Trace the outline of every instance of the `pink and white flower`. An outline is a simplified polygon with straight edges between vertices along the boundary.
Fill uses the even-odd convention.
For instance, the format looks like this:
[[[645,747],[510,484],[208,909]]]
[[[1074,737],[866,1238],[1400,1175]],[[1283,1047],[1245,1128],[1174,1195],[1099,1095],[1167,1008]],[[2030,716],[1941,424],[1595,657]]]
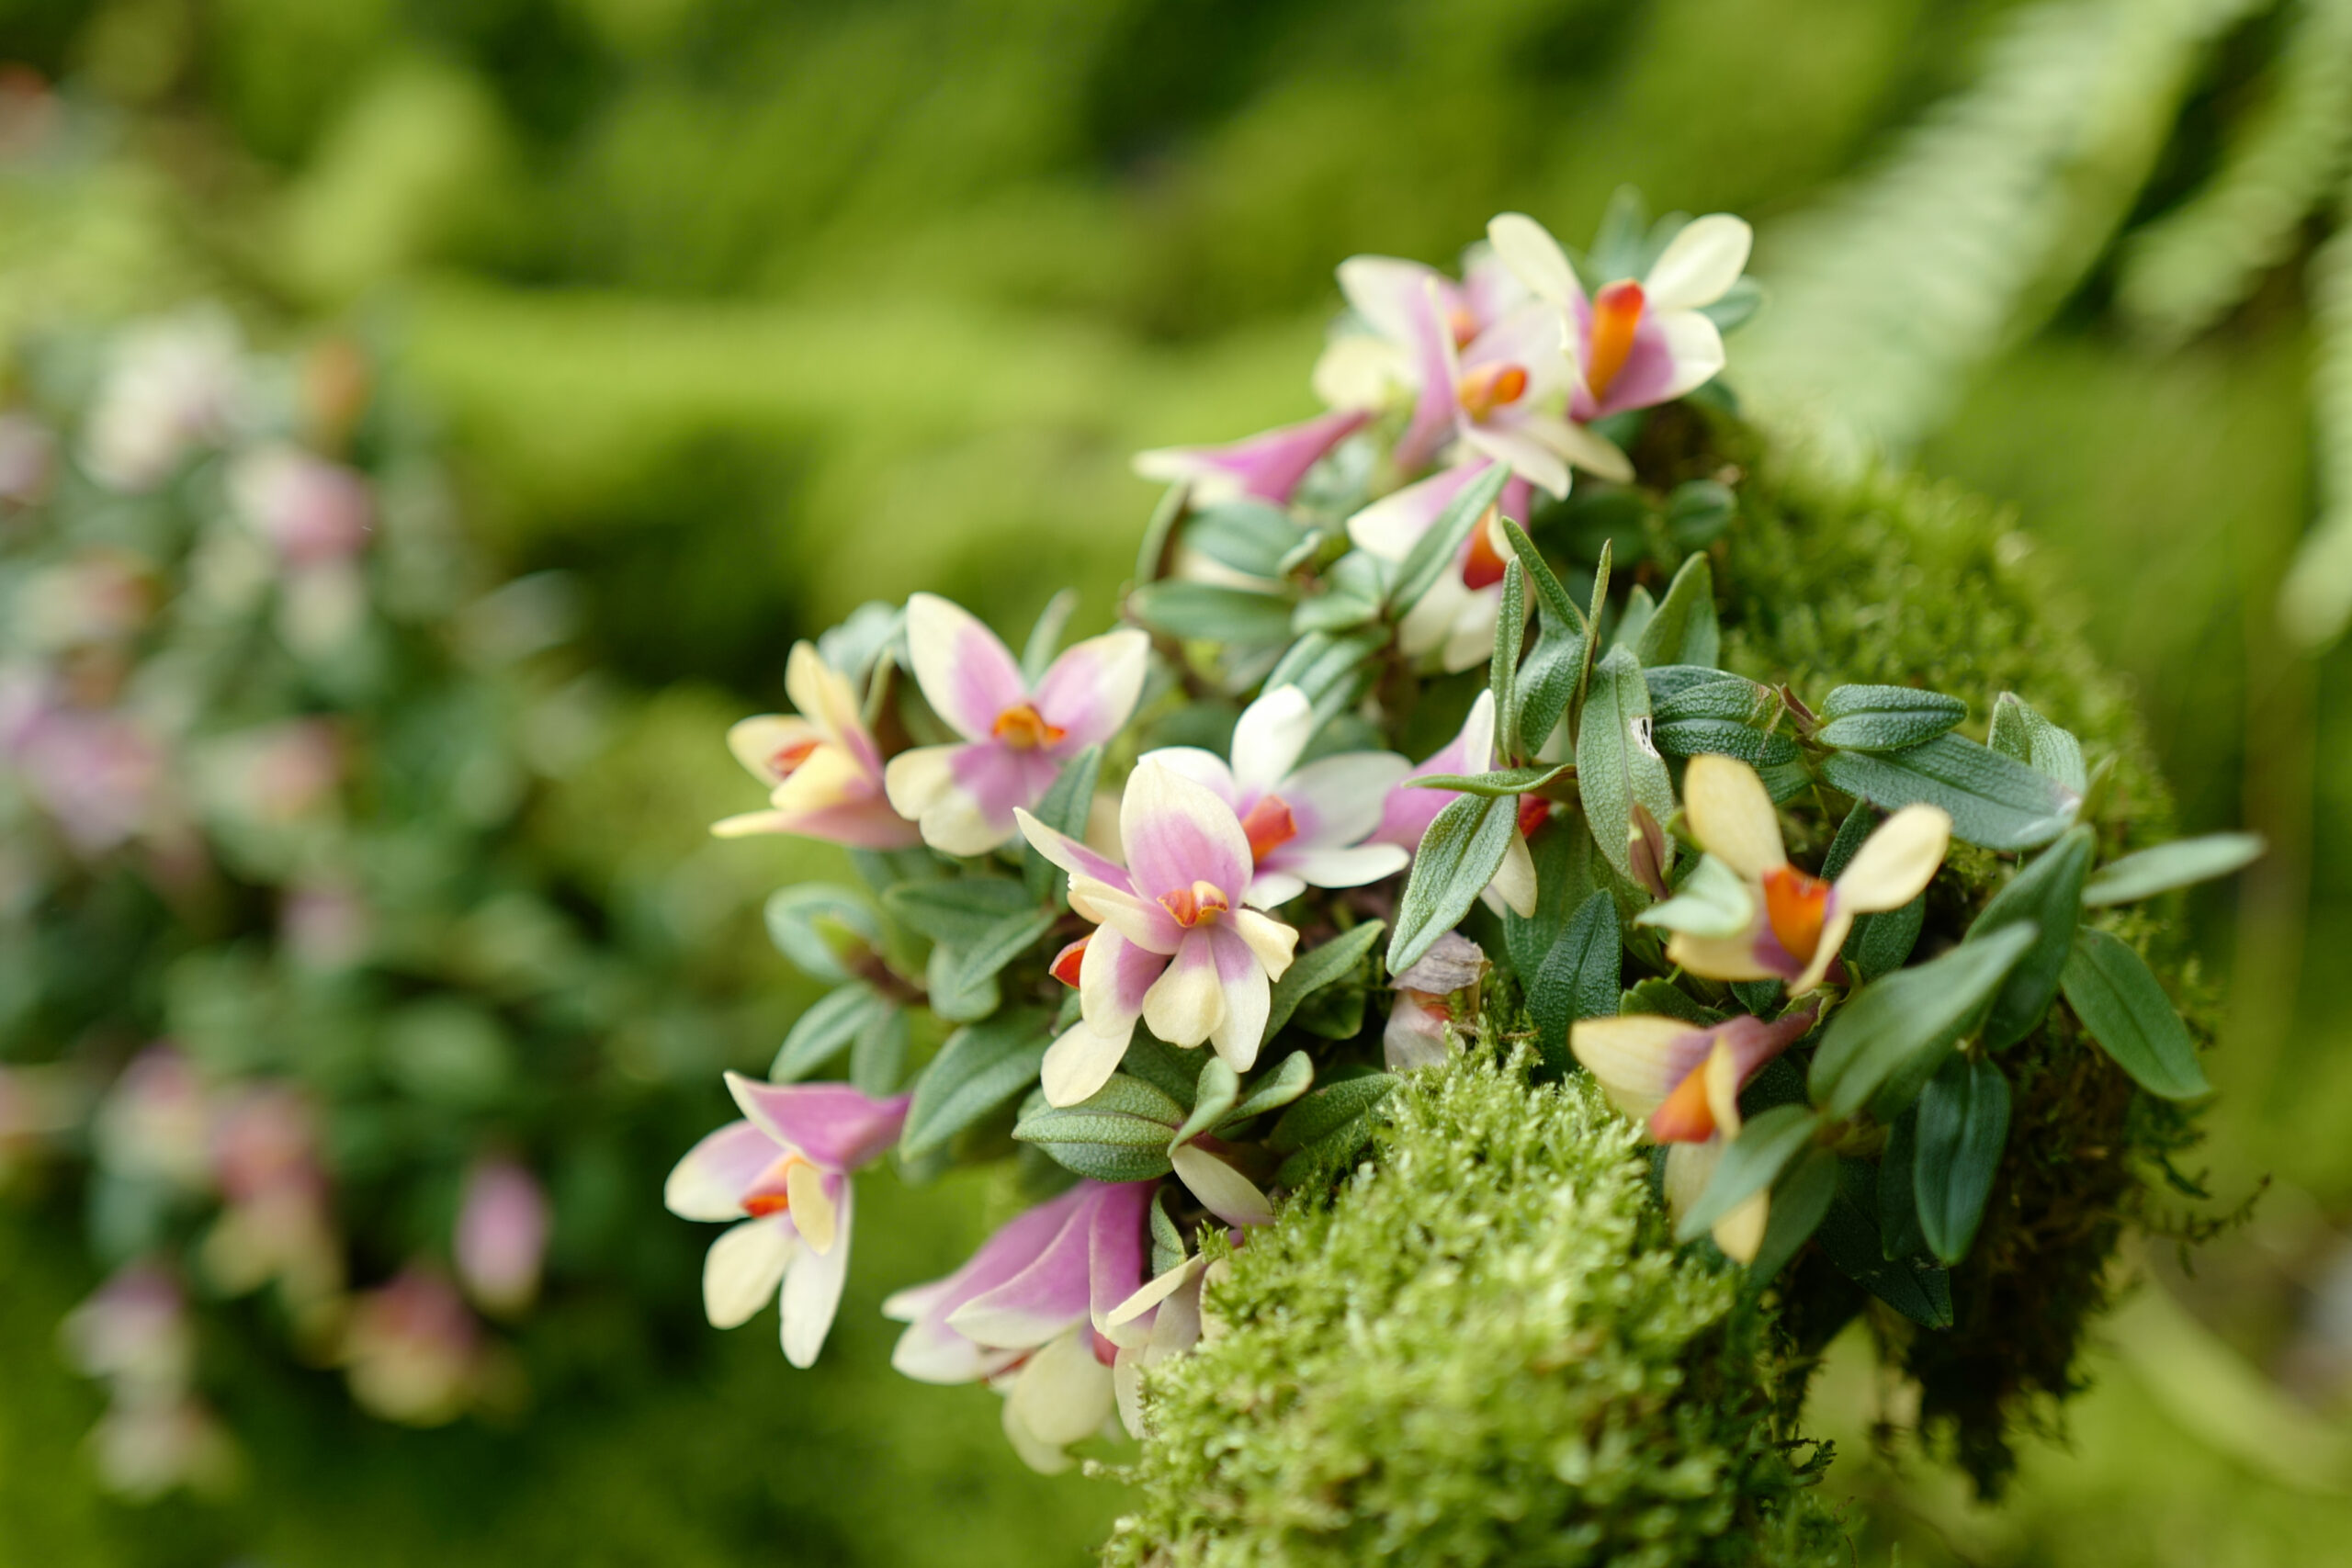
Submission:
[[[1416,854],[1430,824],[1460,795],[1455,791],[1414,786],[1413,779],[1436,775],[1476,775],[1500,766],[1494,746],[1496,721],[1492,692],[1479,692],[1456,738],[1414,768],[1387,793],[1372,842],[1395,844]],[[1498,902],[1524,917],[1534,912],[1537,889],[1533,863],[1526,834],[1548,814],[1548,803],[1538,796],[1520,796],[1520,817],[1504,860],[1484,895],[1490,906]]]
[[[227,477],[230,497],[247,524],[277,550],[288,567],[296,570],[313,570],[343,561],[364,547],[373,523],[373,500],[364,478],[354,470],[287,443],[258,446],[237,456]]]
[[[1899,909],[1927,887],[1948,849],[1952,823],[1947,813],[1928,805],[1912,805],[1894,813],[1870,836],[1833,884],[1790,865],[1770,795],[1751,766],[1730,757],[1706,753],[1692,759],[1685,774],[1684,816],[1695,839],[1721,870],[1698,869],[1721,883],[1723,897],[1705,901],[1676,899],[1645,913],[1644,921],[1670,929],[1668,957],[1695,974],[1722,980],[1783,979],[1793,997],[1821,985],[1859,914]]]
[[[1163,748],[1144,756],[1207,788],[1236,815],[1247,839],[1255,868],[1245,902],[1267,909],[1297,897],[1306,887],[1361,886],[1405,869],[1410,856],[1394,845],[1363,842],[1378,825],[1382,797],[1410,768],[1405,758],[1377,750],[1338,754],[1299,767],[1298,760],[1317,726],[1311,702],[1297,686],[1286,685],[1265,694],[1243,711],[1234,733],[1231,762],[1199,748]]]
[[[909,1325],[893,1352],[892,1366],[908,1377],[942,1385],[987,1380],[1005,1393],[1004,1430],[1023,1461],[1046,1474],[1069,1468],[1066,1446],[1103,1430],[1117,1403],[1111,1366],[1118,1348],[1102,1331],[1105,1323],[1141,1286],[1147,1262],[1145,1218],[1156,1182],[1107,1184],[1089,1180],[1023,1213],[995,1232],[963,1267],[945,1279],[901,1291],[884,1303],[885,1315]]]
[[[1127,720],[1139,699],[1147,669],[1148,636],[1138,628],[1122,628],[1079,643],[1063,651],[1033,687],[1002,641],[968,612],[938,596],[918,592],[908,601],[907,634],[915,676],[926,700],[964,741],[908,750],[891,760],[885,773],[889,802],[901,815],[918,821],[923,841],[950,855],[976,855],[994,850],[1014,836],[1016,812],[1040,801],[1066,762],[1088,746],[1110,739]]]
[[[814,1363],[837,1312],[847,1267],[852,1215],[851,1172],[873,1162],[897,1142],[906,1118],[909,1096],[877,1101],[844,1083],[768,1085],[729,1072],[726,1083],[745,1117],[707,1135],[672,1169],[663,1200],[673,1214],[699,1221],[739,1221],[714,1241],[707,1255],[703,1286],[707,1316],[715,1328],[734,1327],[749,1320],[772,1293],[779,1300],[783,1349],[789,1362],[803,1369]]]
[[[787,661],[786,689],[800,714],[755,716],[737,723],[729,733],[729,745],[740,762],[772,789],[769,810],[729,817],[712,826],[714,835],[729,838],[760,833],[786,833],[872,850],[903,849],[921,841],[916,827],[895,812],[886,794],[884,767],[877,744],[863,722],[855,692],[848,680],[826,664],[811,642],[797,643]]]
[[[364,1408],[386,1419],[422,1427],[444,1424],[460,1415],[479,1395],[491,1362],[491,1348],[481,1326],[450,1282],[427,1266],[412,1265],[383,1285],[360,1295],[354,1303],[340,1353],[354,1397]]]
[[[1493,514],[1474,525],[1462,548],[1455,570],[1441,574],[1407,615],[1398,630],[1399,646],[1408,659],[1433,654],[1448,673],[1471,668],[1490,658],[1510,548],[1497,519],[1502,515],[1524,522],[1532,491],[1516,476],[1506,482]],[[1360,549],[1385,560],[1402,563],[1453,502],[1475,479],[1493,466],[1490,458],[1476,457],[1395,491],[1358,511],[1346,523],[1351,539]]]
[[[1809,1032],[1817,1012],[1811,1007],[1771,1022],[1744,1015],[1709,1028],[1658,1015],[1632,1015],[1579,1021],[1570,1030],[1570,1049],[1620,1111],[1644,1123],[1650,1141],[1667,1145],[1665,1193],[1677,1213],[1697,1201],[1742,1123],[1737,1105],[1738,1092],[1766,1064]],[[1716,1223],[1712,1234],[1724,1253],[1744,1263],[1754,1260],[1769,1218],[1769,1192],[1758,1192]]]
[[[1078,962],[1083,1019],[1050,1046],[1041,1073],[1046,1095],[1054,1105],[1075,1104],[1101,1088],[1121,1062],[1138,1020],[1169,1044],[1193,1048],[1207,1041],[1237,1072],[1253,1066],[1270,1014],[1271,982],[1289,966],[1298,932],[1245,904],[1257,872],[1249,837],[1232,808],[1213,791],[1165,764],[1147,759],[1137,764],[1122,798],[1120,822],[1125,868],[1020,811],[1020,828],[1041,854],[1070,874],[1070,908],[1097,925]]]
[[[1536,301],[1489,247],[1481,245],[1465,252],[1461,282],[1425,264],[1395,257],[1363,255],[1349,258],[1337,268],[1342,294],[1386,352],[1383,364],[1391,381],[1406,389],[1413,399],[1410,421],[1395,451],[1395,462],[1401,472],[1414,473],[1432,462],[1454,436],[1459,408],[1454,378],[1448,371],[1448,355],[1457,355],[1518,310]],[[1363,365],[1360,333],[1337,338],[1325,362],[1343,355]],[[1367,400],[1374,390],[1367,386],[1354,395]],[[1318,367],[1317,382],[1331,378]]]
[[[549,1232],[550,1213],[544,1189],[528,1169],[508,1156],[492,1156],[477,1161],[468,1175],[453,1240],[453,1254],[460,1280],[471,1298],[487,1311],[510,1315],[525,1311],[537,1295]]]
[[[1145,479],[1189,484],[1191,500],[1204,506],[1238,499],[1253,499],[1286,506],[1308,472],[1341,441],[1368,422],[1368,409],[1341,408],[1301,423],[1278,427],[1221,446],[1156,449],[1137,454],[1133,461],[1134,471]]]
[[[1690,222],[1671,241],[1643,278],[1611,280],[1588,297],[1564,251],[1543,226],[1522,214],[1504,213],[1491,221],[1488,231],[1496,251],[1526,288],[1555,311],[1577,370],[1569,412],[1577,422],[1671,401],[1712,379],[1725,364],[1721,334],[1702,309],[1722,299],[1739,279],[1749,254],[1753,235],[1747,222],[1727,214],[1711,214]]]

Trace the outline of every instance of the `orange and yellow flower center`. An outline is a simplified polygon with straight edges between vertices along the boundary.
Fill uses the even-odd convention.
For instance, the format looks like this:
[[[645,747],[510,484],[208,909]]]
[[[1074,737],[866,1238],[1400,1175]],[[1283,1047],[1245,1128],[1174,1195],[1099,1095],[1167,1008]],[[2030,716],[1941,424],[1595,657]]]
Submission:
[[[1229,911],[1230,904],[1222,890],[1205,880],[1196,880],[1190,888],[1180,889],[1162,896],[1159,901],[1183,928],[1214,924],[1219,916]]]
[[[741,1202],[744,1213],[751,1217],[762,1217],[788,1211],[790,1206],[788,1189],[789,1178],[794,1168],[812,1163],[797,1152],[787,1150],[757,1176],[745,1190]]]
[[[1766,873],[1762,880],[1768,920],[1776,938],[1789,955],[1801,964],[1811,963],[1819,945],[1832,889],[1831,885],[1784,863]]]
[[[1589,354],[1583,369],[1587,387],[1594,399],[1604,398],[1630,355],[1645,307],[1645,295],[1639,282],[1622,280],[1602,287],[1593,298]]]
[[[1462,374],[1457,382],[1457,399],[1464,411],[1475,421],[1485,421],[1497,410],[1510,405],[1525,395],[1529,385],[1528,372],[1517,364],[1488,365]]]
[[[1050,973],[1066,986],[1074,988],[1080,987],[1083,959],[1091,938],[1091,934],[1068,944],[1056,957],[1050,966]]]
[[[1295,837],[1297,829],[1291,809],[1278,795],[1270,794],[1258,800],[1241,818],[1240,823],[1250,847],[1254,861],[1262,862],[1266,855]]]
[[[1714,1134],[1716,1125],[1708,1095],[1704,1063],[1690,1071],[1651,1115],[1648,1130],[1653,1140],[1659,1143],[1703,1143]]]
[[[1035,750],[1056,745],[1066,737],[1066,728],[1047,723],[1034,705],[1025,703],[1006,708],[996,718],[991,731],[992,736],[1015,750]]]
[[[1464,348],[1476,339],[1479,331],[1477,318],[1466,304],[1457,304],[1448,312],[1448,328],[1456,350]]]
[[[820,739],[810,738],[788,744],[778,749],[769,758],[768,770],[778,783],[792,776],[824,742]]]
[[[1462,567],[1462,579],[1465,587],[1476,591],[1500,581],[1506,575],[1509,560],[1498,539],[1498,511],[1492,507],[1474,528]]]

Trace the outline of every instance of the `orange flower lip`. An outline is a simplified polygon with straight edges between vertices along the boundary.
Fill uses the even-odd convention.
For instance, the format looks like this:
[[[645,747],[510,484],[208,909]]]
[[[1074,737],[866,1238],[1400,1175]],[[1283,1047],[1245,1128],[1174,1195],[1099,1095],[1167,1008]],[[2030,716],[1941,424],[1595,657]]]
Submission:
[[[1215,923],[1218,916],[1230,910],[1230,904],[1223,891],[1206,880],[1196,880],[1191,886],[1161,896],[1159,901],[1182,927],[1189,928]]]
[[[790,777],[824,743],[821,739],[811,738],[782,747],[771,755],[768,765],[771,773],[778,782]]]
[[[1080,986],[1082,962],[1091,937],[1091,933],[1065,946],[1051,963],[1050,971],[1054,977],[1073,989]]]
[[[1255,860],[1261,862],[1274,850],[1296,837],[1297,829],[1290,807],[1277,795],[1269,794],[1258,800],[1239,820]]]
[[[1604,398],[1630,355],[1645,305],[1645,293],[1639,282],[1623,280],[1604,286],[1593,296],[1589,355],[1583,370],[1588,389],[1594,399]]]
[[[1067,734],[1065,728],[1047,723],[1034,704],[1023,703],[1007,708],[999,715],[992,727],[991,735],[1012,749],[1025,750],[1049,747],[1061,741]]]
[[[1474,527],[1462,570],[1462,578],[1465,587],[1476,591],[1501,581],[1507,572],[1509,562],[1496,542],[1495,520],[1498,513],[1491,508]]]
[[[1705,1067],[1703,1062],[1690,1072],[1651,1115],[1649,1128],[1652,1138],[1658,1143],[1703,1143],[1713,1135],[1717,1126],[1708,1100]]]
[[[1475,421],[1484,421],[1498,409],[1510,405],[1525,395],[1530,382],[1527,369],[1514,363],[1486,366],[1463,374],[1456,384],[1457,398],[1463,410]]]
[[[1820,942],[1832,891],[1831,885],[1784,863],[1767,872],[1762,879],[1767,916],[1773,933],[1786,952],[1801,964],[1811,964]]]
[[[797,1152],[787,1151],[781,1155],[757,1176],[746,1190],[741,1202],[745,1214],[757,1218],[787,1212],[789,1208],[788,1181],[794,1167],[808,1162]]]

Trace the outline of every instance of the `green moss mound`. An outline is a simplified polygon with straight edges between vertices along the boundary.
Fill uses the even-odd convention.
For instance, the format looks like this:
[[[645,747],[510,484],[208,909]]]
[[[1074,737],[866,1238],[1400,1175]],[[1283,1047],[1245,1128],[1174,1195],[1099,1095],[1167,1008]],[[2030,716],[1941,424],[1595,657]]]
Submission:
[[[1234,1255],[1207,1303],[1221,1329],[1149,1382],[1151,1438],[1138,1471],[1139,1507],[1119,1524],[1105,1557],[1117,1564],[1792,1564],[1843,1561],[1843,1536],[1806,1487],[1821,1459],[1787,1438],[1775,1414],[1776,1367],[1756,1314],[1739,1309],[1737,1274],[1674,1247],[1634,1134],[1587,1079],[1531,1089],[1522,1065],[1468,1062],[1414,1077],[1391,1099],[1374,1156],[1327,1203],[1299,1203]]]

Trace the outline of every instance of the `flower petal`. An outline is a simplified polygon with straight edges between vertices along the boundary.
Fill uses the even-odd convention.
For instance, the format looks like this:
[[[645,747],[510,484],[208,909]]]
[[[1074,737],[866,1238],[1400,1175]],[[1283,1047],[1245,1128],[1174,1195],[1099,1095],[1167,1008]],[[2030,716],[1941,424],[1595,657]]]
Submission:
[[[1926,888],[1948,851],[1952,825],[1946,812],[1928,805],[1904,807],[1871,834],[1835,884],[1837,905],[1853,914],[1899,909]]]
[[[1359,751],[1323,757],[1289,773],[1277,791],[1292,812],[1297,836],[1274,852],[1332,849],[1359,844],[1378,827],[1383,795],[1411,772],[1412,764],[1402,756],[1385,751]],[[1353,886],[1357,884],[1317,883],[1320,886]]]
[[[1240,795],[1233,771],[1224,759],[1201,747],[1169,747],[1148,751],[1138,760],[1156,762],[1206,788],[1238,814]]]
[[[1223,926],[1208,932],[1210,945],[1215,955],[1224,1008],[1209,1037],[1219,1055],[1237,1071],[1245,1071],[1254,1065],[1270,1014],[1272,992],[1266,967],[1251,942],[1237,930]],[[1262,917],[1255,918],[1279,932],[1290,930]],[[1287,950],[1279,954],[1286,966],[1288,959]]]
[[[1008,1434],[1017,1428],[1035,1444],[1054,1452],[1097,1433],[1114,1414],[1114,1398],[1111,1371],[1094,1358],[1089,1328],[1067,1332],[1046,1346],[1024,1366],[1008,1395],[1004,1413]]]
[[[1121,835],[1134,887],[1139,895],[1156,899],[1204,880],[1232,897],[1248,887],[1254,865],[1248,840],[1232,809],[1205,788],[1162,765],[1141,761],[1128,779],[1121,807]]]
[[[1703,1060],[1713,1043],[1707,1031],[1679,1020],[1657,1015],[1639,1014],[1577,1021],[1571,1028],[1570,1045],[1573,1054],[1600,1085],[1613,1105],[1632,1118],[1645,1122],[1679,1084]]]
[[[1097,1092],[1116,1071],[1132,1039],[1132,1020],[1125,1032],[1101,1032],[1083,1021],[1060,1035],[1048,1049],[1042,1065],[1041,1082],[1047,1103],[1057,1108],[1077,1104]]]
[[[1261,869],[1253,878],[1245,900],[1259,910],[1274,908],[1302,894],[1307,885],[1301,877],[1285,871]]]
[[[755,1179],[774,1163],[782,1151],[775,1139],[747,1120],[726,1124],[699,1140],[671,1171],[664,1185],[664,1207],[683,1219],[701,1221],[730,1221],[742,1216],[741,1198]]]
[[[1400,563],[1457,494],[1490,465],[1483,460],[1449,468],[1379,499],[1351,515],[1345,524],[1351,541],[1372,556]]]
[[[1148,669],[1149,636],[1139,628],[1125,626],[1078,643],[1064,650],[1046,671],[1035,693],[1035,705],[1042,717],[1066,733],[1052,748],[1058,758],[1109,739],[1125,724],[1136,706]]]
[[[1317,724],[1306,693],[1287,683],[1263,694],[1241,712],[1231,743],[1233,778],[1241,797],[1251,798],[1277,791],[1295,766]]]
[[[790,752],[804,747],[823,743],[827,738],[812,722],[793,715],[761,715],[744,718],[729,728],[727,739],[729,750],[745,769],[771,788],[786,775],[775,761],[779,753]]]
[[[1566,463],[1545,444],[1517,429],[1491,423],[1467,425],[1460,432],[1463,443],[1491,459],[1503,463],[1514,472],[1555,497],[1565,497],[1570,490],[1571,477]]]
[[[1219,446],[1160,449],[1136,454],[1132,468],[1141,477],[1170,482],[1189,481],[1193,501],[1204,506],[1248,496],[1286,505],[1307,472],[1335,446],[1367,421],[1368,406],[1341,406],[1334,412]]]
[[[1146,1213],[1159,1184],[1154,1180],[1107,1185],[1098,1195],[1091,1211],[1089,1260],[1089,1321],[1097,1324],[1136,1292],[1148,1263]]]
[[[1522,213],[1501,213],[1489,221],[1487,234],[1497,255],[1531,293],[1552,305],[1564,307],[1581,292],[1577,278],[1561,246],[1543,225]]]
[[[940,1383],[965,1382],[990,1375],[1019,1356],[1020,1350],[980,1346],[948,1325],[949,1316],[963,1304],[989,1293],[1023,1272],[1052,1242],[1087,1200],[1086,1183],[1023,1212],[997,1229],[967,1262],[947,1279],[899,1292],[884,1304],[886,1314],[912,1320],[894,1348],[891,1365],[903,1374],[918,1381]]]
[[[1279,979],[1291,964],[1298,938],[1297,930],[1254,910],[1244,909],[1234,913],[1232,929],[1251,952],[1270,979]]]
[[[1514,830],[1504,858],[1490,884],[1491,887],[1512,911],[1524,919],[1533,917],[1537,905],[1537,880],[1531,852],[1524,833]]]
[[[1000,714],[1030,699],[1027,686],[1011,652],[995,634],[969,612],[939,596],[919,592],[909,597],[905,629],[916,679],[926,699],[942,718],[967,740],[989,739]]]
[[[1574,467],[1612,482],[1631,483],[1635,476],[1630,457],[1615,444],[1582,423],[1570,420],[1561,422],[1561,429],[1553,433],[1555,451]]]
[[[1750,883],[1788,862],[1776,811],[1760,777],[1746,763],[1730,757],[1709,753],[1691,758],[1685,775],[1684,806],[1686,819],[1703,850],[1716,857]]]
[[[714,1328],[731,1328],[750,1320],[777,1292],[800,1245],[791,1224],[781,1216],[771,1216],[741,1223],[718,1235],[707,1252],[703,1276],[704,1303],[707,1320]]]
[[[812,1163],[799,1162],[787,1166],[785,1175],[788,1208],[795,1228],[810,1249],[819,1254],[831,1253],[837,1238],[840,1212],[838,1198],[846,1194],[847,1178],[836,1172],[828,1172]]]
[[[946,1325],[983,1346],[1019,1350],[1043,1345],[1089,1314],[1091,1296],[1090,1251],[1092,1211],[1103,1184],[1088,1182],[1074,1190],[1080,1196],[1064,1216],[1060,1226],[1023,1268],[988,1291],[966,1301],[946,1314]]]
[[[790,1364],[804,1369],[813,1364],[835,1319],[843,1287],[850,1253],[851,1188],[843,1181],[838,1198],[838,1235],[834,1245],[827,1251],[805,1251],[796,1258],[786,1275],[780,1303],[780,1335],[784,1352]]]
[[[1705,215],[1685,225],[1669,243],[1644,278],[1644,291],[1648,307],[1659,310],[1696,310],[1721,299],[1739,278],[1750,255],[1753,235],[1749,225],[1733,215],[1719,213]]]
[[[836,1171],[852,1170],[871,1162],[895,1144],[905,1121],[910,1099],[907,1094],[878,1100],[844,1083],[769,1084],[730,1071],[724,1076],[728,1088],[747,1119],[777,1142],[796,1149],[821,1167]]]
[[[1144,1021],[1156,1036],[1172,1045],[1197,1046],[1209,1038],[1225,1014],[1226,999],[1208,931],[1197,929],[1188,931],[1168,966],[1145,997]]]
[[[814,644],[805,640],[796,643],[786,663],[786,690],[802,716],[815,724],[832,742],[854,757],[863,771],[871,773],[880,767],[879,752],[865,729],[857,695],[849,680],[824,661]]]
[[[1241,1226],[1271,1224],[1274,1214],[1270,1201],[1255,1184],[1227,1163],[1190,1143],[1176,1147],[1170,1156],[1177,1176],[1202,1203],[1227,1224]]]
[[[1144,1317],[1166,1299],[1184,1287],[1205,1267],[1205,1258],[1195,1253],[1148,1280],[1097,1320],[1097,1327],[1109,1337],[1122,1344],[1118,1331]]]
[[[1163,957],[1175,952],[1185,932],[1163,906],[1120,887],[1113,887],[1088,877],[1072,877],[1069,897],[1072,910],[1105,928],[1114,929],[1133,944]]]
[[[1125,869],[1081,842],[1037,820],[1025,808],[1014,812],[1016,826],[1033,847],[1048,861],[1075,877],[1082,876],[1105,885],[1110,888],[1132,893],[1132,883]]]
[[[1854,924],[1855,911],[1842,903],[1834,893],[1812,960],[1796,977],[1788,982],[1788,995],[1800,996],[1822,984],[1831,964],[1837,958]]]
[[[1795,964],[1781,967],[1769,961],[1761,950],[1766,930],[1761,908],[1747,931],[1730,937],[1711,937],[1676,931],[1669,939],[1667,951],[1668,961],[1703,977],[1729,981],[1787,978]]]
[[[1114,927],[1105,927],[1090,942],[1080,964],[1080,985],[1083,1015],[1089,1027],[1101,1035],[1115,1038],[1123,1049],[1141,1014],[1146,994],[1166,967],[1168,955],[1131,942]]]
[[[1340,888],[1364,886],[1403,871],[1409,864],[1410,854],[1394,844],[1369,844],[1345,849],[1312,849],[1280,852],[1268,863],[1289,874],[1297,882],[1326,888]],[[1268,874],[1261,872],[1261,882]]]

